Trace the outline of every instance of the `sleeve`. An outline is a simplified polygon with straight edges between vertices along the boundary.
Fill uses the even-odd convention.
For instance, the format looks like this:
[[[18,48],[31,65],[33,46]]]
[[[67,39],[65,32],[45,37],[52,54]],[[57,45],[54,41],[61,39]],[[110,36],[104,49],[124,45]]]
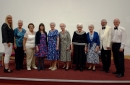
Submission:
[[[107,47],[111,47],[111,40],[112,32],[112,28],[108,28],[110,29],[108,35]]]
[[[16,34],[16,29],[14,29],[14,37],[16,37],[17,33]]]
[[[100,41],[98,33],[97,32],[97,37],[96,42],[97,40],[97,46],[100,46]]]
[[[38,32],[36,32],[35,39],[35,44],[37,47],[38,43]]]
[[[56,36],[59,37],[59,33],[57,29],[56,34]]]
[[[85,37],[85,43],[87,44],[88,43],[87,39],[87,35],[85,31],[84,35]]]
[[[28,36],[27,30],[26,33],[24,35],[25,38],[29,37]]]
[[[1,28],[2,36],[2,37],[5,41],[6,42],[8,43],[9,42],[8,39],[7,28],[8,30],[8,25],[4,23]]]
[[[48,41],[47,32],[45,33],[46,35],[46,43],[48,46]]]
[[[75,33],[74,31],[72,39],[72,43],[75,42]]]
[[[123,29],[122,34],[121,47],[119,47],[124,49],[125,46],[127,41],[127,35],[125,29]]]
[[[71,41],[71,37],[69,32],[67,32],[67,48],[70,48]]]

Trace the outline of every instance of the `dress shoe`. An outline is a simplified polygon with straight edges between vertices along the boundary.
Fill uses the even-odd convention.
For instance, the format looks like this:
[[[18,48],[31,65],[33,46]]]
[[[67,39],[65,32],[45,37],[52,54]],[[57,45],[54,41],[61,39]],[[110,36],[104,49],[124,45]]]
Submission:
[[[101,71],[106,71],[103,69],[101,69]]]
[[[124,77],[124,75],[122,74],[117,74],[116,76],[117,78]]]
[[[83,70],[83,68],[80,68],[81,73]]]
[[[109,71],[105,71],[105,73],[109,73]]]
[[[65,71],[68,71],[69,69],[70,68],[66,68]]]
[[[78,70],[80,68],[76,67],[75,68],[74,70]]]
[[[113,72],[112,74],[119,74],[117,72]]]

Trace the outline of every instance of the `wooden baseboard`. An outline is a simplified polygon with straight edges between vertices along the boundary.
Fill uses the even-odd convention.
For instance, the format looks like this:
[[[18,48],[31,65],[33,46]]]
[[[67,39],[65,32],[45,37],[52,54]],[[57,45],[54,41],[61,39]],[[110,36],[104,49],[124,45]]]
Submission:
[[[130,59],[130,55],[125,55],[125,59]]]

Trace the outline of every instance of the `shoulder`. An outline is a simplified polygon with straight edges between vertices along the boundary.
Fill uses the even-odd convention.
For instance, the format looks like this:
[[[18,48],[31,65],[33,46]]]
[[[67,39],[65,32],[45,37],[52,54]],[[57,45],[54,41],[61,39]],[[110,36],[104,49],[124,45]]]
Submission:
[[[122,29],[120,30],[125,31],[125,28],[120,26],[119,25],[119,29]]]
[[[18,28],[15,28],[14,31],[17,31]]]
[[[70,34],[69,31],[66,30],[66,33],[69,34]]]
[[[23,28],[21,29],[25,32],[27,31]]]
[[[95,34],[98,35],[98,32],[94,31]]]
[[[113,28],[107,25],[106,28],[110,30]]]
[[[5,22],[4,24],[3,22],[2,27],[4,27],[8,26]]]

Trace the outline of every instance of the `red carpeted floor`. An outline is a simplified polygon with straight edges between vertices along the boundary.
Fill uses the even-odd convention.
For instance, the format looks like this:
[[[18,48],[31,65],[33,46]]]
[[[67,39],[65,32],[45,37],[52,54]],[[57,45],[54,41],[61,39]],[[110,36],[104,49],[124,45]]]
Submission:
[[[84,70],[83,72],[77,71],[73,71],[75,70],[71,69],[68,71],[63,70],[65,69],[61,69],[62,63],[60,64],[60,68],[58,70],[54,71],[52,71],[48,69],[49,65],[48,61],[45,62],[45,68],[47,69],[40,71],[39,71],[32,69],[31,71],[27,71],[26,69],[26,65],[25,68],[25,69],[18,71],[15,70],[15,66],[14,62],[12,62],[10,63],[10,67],[13,71],[13,73],[4,73],[3,71],[3,67],[0,67],[0,77],[10,77],[25,78],[35,78],[50,79],[62,79],[77,80],[130,80],[130,60],[126,59],[125,62],[125,76],[121,78],[116,78],[116,76],[111,73],[114,71],[115,71],[115,69],[113,61],[112,61],[110,69],[110,71],[111,72],[107,73],[100,71],[101,69],[101,64],[98,65],[96,70],[95,72],[93,71]]]

